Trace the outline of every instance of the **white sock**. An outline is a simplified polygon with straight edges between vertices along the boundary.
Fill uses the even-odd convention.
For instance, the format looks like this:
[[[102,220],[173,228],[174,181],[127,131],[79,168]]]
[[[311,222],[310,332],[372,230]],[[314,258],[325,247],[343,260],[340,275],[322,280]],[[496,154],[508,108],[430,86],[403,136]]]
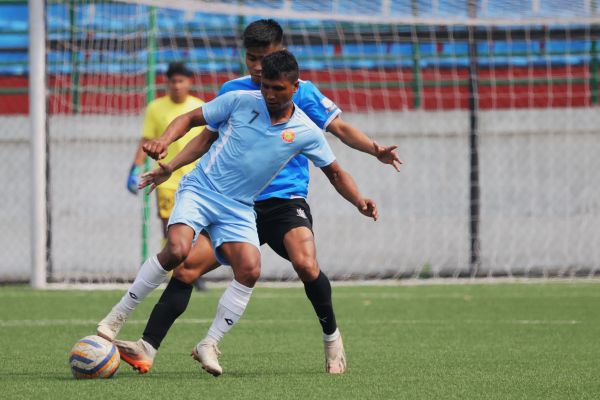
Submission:
[[[132,312],[141,301],[152,291],[157,287],[166,279],[168,272],[162,268],[156,256],[152,256],[143,263],[133,283],[126,293],[115,307],[118,310],[128,315]]]
[[[223,337],[241,317],[250,299],[253,289],[245,286],[234,280],[233,280],[223,294],[219,301],[215,318],[208,332],[206,339],[219,342]]]
[[[336,340],[340,337],[340,333],[338,328],[336,328],[336,329],[333,333],[329,335],[327,334],[323,334],[323,337],[324,341],[329,342],[335,341]]]

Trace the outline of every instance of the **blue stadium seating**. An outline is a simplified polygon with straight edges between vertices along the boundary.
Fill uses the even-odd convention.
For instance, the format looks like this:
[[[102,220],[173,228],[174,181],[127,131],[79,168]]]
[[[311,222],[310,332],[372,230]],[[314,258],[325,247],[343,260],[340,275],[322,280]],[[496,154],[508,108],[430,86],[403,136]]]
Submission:
[[[28,27],[28,11],[26,6],[20,5],[14,5],[9,4],[5,5],[2,5],[0,9],[0,34],[5,32],[22,31],[27,31]]]
[[[293,45],[288,47],[300,58],[302,67],[308,69],[343,68],[395,68],[412,66],[415,49],[413,43],[393,43],[389,44],[361,43],[344,45],[337,49],[332,45]],[[478,43],[479,66],[580,64],[590,60],[591,41],[519,41],[502,41]],[[114,37],[115,32],[140,32],[148,29],[147,6],[114,2],[78,6],[74,17],[86,28],[74,33],[80,38],[86,38],[88,28],[94,31],[94,38]],[[0,74],[22,74],[27,72],[28,20],[27,4],[0,3]],[[161,8],[157,10],[157,27],[159,37],[172,37],[175,31],[183,35],[218,37],[223,34],[231,34],[231,28],[260,17],[246,17],[241,21],[235,16],[218,15]],[[227,47],[189,49],[159,49],[157,56],[157,70],[162,73],[170,61],[187,60],[195,70],[202,72],[229,71],[238,69],[239,53],[235,48]],[[93,51],[78,55],[79,67],[82,72],[104,71],[118,72],[136,72],[145,68],[146,50],[134,53],[108,51]],[[418,43],[419,65],[423,68],[434,67],[445,68],[468,66],[468,43],[451,41],[442,43]],[[52,4],[47,5],[48,37],[57,40],[70,38],[70,16],[67,4]],[[467,16],[466,1],[439,1],[435,16],[431,0],[417,0],[415,4],[418,15],[442,17],[446,15]],[[530,7],[528,2],[488,2],[484,10],[479,2],[478,14],[484,17],[523,15]],[[321,20],[303,20],[292,19],[280,21],[286,30],[316,32],[332,23]],[[69,73],[71,68],[70,53],[52,51],[48,53],[50,72]],[[300,13],[309,11],[334,12],[335,2],[326,0],[319,2],[291,2],[292,8]],[[356,2],[343,3],[344,11],[349,14],[363,12],[366,6],[380,11],[383,0],[362,1],[359,9]],[[412,2],[392,0],[390,10],[391,15],[413,15]],[[541,14],[556,14],[563,0],[547,0],[540,2]],[[280,6],[284,0],[253,0],[252,5],[265,7]],[[226,0],[231,4],[237,4],[237,0]],[[405,31],[410,27],[396,27]],[[425,31],[429,27],[418,27]]]

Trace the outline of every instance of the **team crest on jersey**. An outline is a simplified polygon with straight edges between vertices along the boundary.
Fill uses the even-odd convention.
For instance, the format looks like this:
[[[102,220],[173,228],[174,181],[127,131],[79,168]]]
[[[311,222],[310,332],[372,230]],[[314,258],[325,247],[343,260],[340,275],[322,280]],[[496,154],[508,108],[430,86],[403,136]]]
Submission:
[[[281,136],[282,140],[288,143],[292,143],[295,139],[295,135],[294,131],[287,129],[289,130],[284,130],[281,134]]]
[[[331,112],[335,107],[335,105],[333,102],[333,101],[326,97],[324,97],[321,101],[321,105],[326,109],[327,113]]]

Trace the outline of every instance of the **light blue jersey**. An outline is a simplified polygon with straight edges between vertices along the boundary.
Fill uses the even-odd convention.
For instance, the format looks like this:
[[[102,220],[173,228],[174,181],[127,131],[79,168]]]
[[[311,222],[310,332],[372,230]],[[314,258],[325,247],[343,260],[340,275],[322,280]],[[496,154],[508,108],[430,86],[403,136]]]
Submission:
[[[309,171],[308,160],[302,155],[298,155],[291,160],[255,200],[259,201],[274,197],[287,199],[300,197],[307,198],[309,179]],[[293,98],[294,103],[321,129],[325,130],[331,121],[341,113],[340,109],[329,99],[322,94],[312,82],[300,80],[298,89]],[[223,83],[218,96],[232,91],[243,90],[260,90],[260,85],[252,81],[250,75]],[[209,125],[209,129],[216,131],[218,125]]]
[[[253,205],[255,199],[292,158],[302,154],[310,159],[316,167],[323,167],[332,163],[335,158],[322,132],[297,105],[291,117],[287,122],[273,125],[261,91],[233,91],[218,97],[202,107],[204,117],[210,126],[219,126],[219,136],[191,174],[208,188],[247,205]]]
[[[219,248],[224,242],[243,242],[252,244],[259,248],[253,205],[255,199],[290,160],[299,154],[306,156],[318,167],[324,167],[334,162],[335,158],[322,132],[297,105],[287,122],[272,125],[266,104],[260,91],[233,91],[225,94],[203,105],[202,112],[208,124],[219,127],[219,136],[193,170],[182,178],[176,197],[175,205],[168,224],[184,224],[193,228],[196,235],[204,229],[208,230],[218,261],[226,265]]]

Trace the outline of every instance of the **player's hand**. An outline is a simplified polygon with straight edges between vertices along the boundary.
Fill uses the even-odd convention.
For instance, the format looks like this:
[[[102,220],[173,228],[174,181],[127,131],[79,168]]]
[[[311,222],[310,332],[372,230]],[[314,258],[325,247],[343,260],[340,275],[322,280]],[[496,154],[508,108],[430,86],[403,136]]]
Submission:
[[[172,173],[172,169],[166,164],[158,162],[159,167],[142,175],[141,180],[138,186],[139,189],[142,189],[147,186],[151,184],[148,194],[152,192],[157,186],[168,180]]]
[[[385,147],[381,146],[375,141],[373,141],[373,144],[375,151],[376,156],[379,161],[385,164],[390,164],[400,173],[400,167],[403,163],[398,154],[395,150],[399,147],[396,145]]]
[[[164,142],[159,139],[156,139],[145,142],[142,146],[143,151],[147,154],[152,158],[156,160],[160,160],[166,157],[168,150],[168,144]]]
[[[360,213],[366,216],[370,217],[374,219],[374,221],[377,221],[378,217],[378,212],[376,204],[373,200],[366,198],[362,198],[357,205],[357,207]]]
[[[127,181],[127,188],[129,192],[135,195],[137,195],[139,180],[139,175],[141,168],[139,165],[133,164],[130,169]]]

